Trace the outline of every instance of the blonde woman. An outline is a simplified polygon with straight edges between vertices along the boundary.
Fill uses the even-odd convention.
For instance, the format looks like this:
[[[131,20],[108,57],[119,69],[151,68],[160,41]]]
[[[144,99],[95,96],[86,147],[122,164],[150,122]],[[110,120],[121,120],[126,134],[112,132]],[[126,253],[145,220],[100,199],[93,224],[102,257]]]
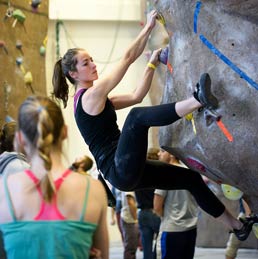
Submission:
[[[74,173],[62,163],[62,142],[67,136],[67,131],[60,107],[46,97],[28,97],[19,109],[17,131],[15,137],[16,146],[26,154],[31,166],[30,170],[22,171],[0,179],[0,227],[3,233],[5,249],[9,259],[46,258],[50,259],[61,258],[89,258],[91,247],[97,248],[96,255],[100,249],[103,259],[108,259],[108,236],[106,218],[107,202],[106,195],[101,183],[91,177]]]

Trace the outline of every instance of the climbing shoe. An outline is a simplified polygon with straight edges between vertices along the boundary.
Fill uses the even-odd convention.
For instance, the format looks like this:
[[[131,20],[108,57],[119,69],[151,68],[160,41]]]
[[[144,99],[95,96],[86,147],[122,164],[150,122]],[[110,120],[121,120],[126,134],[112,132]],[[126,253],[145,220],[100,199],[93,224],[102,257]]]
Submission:
[[[236,229],[233,230],[233,232],[240,241],[243,241],[247,239],[252,229],[253,225],[253,224],[258,223],[258,216],[253,214],[253,215],[248,216],[244,218],[241,218],[239,219],[243,224],[242,228],[238,230]]]
[[[208,73],[201,74],[200,81],[197,83],[195,91],[193,94],[193,95],[198,102],[199,102],[205,107],[209,109],[216,109],[218,106],[218,101],[216,97],[212,94],[211,89],[211,81],[210,77]]]

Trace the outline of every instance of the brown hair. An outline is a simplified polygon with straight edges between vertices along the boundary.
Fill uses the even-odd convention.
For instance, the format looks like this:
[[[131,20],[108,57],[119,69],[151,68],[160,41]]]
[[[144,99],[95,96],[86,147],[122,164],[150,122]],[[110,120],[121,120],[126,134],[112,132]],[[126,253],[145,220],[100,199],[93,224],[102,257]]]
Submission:
[[[44,200],[48,202],[52,200],[55,190],[54,186],[53,181],[49,172],[51,168],[52,164],[50,157],[50,151],[52,147],[59,145],[64,124],[63,116],[60,108],[57,104],[46,97],[38,96],[30,96],[23,102],[19,109],[18,117],[18,121],[17,128],[22,131],[26,138],[30,143],[32,147],[38,151],[39,155],[44,162],[44,166],[47,172],[45,176],[41,181],[43,196]]]
[[[4,124],[0,130],[0,154],[1,154],[6,151],[10,152],[14,150],[13,142],[16,128],[16,123],[15,121],[11,121]]]
[[[158,157],[159,149],[160,148],[149,148],[147,154],[147,159],[155,160],[159,160],[159,155]]]
[[[70,82],[70,83],[74,84],[77,82],[70,76],[69,72],[72,71],[76,71],[77,60],[76,55],[77,55],[79,51],[83,51],[85,49],[77,48],[71,48],[73,49],[68,49],[65,55],[57,61],[54,67],[54,71],[52,79],[53,90],[52,95],[54,98],[63,102],[65,108],[67,105],[69,90],[69,85],[67,84],[66,77]]]
[[[84,156],[80,159],[79,160],[74,162],[72,165],[72,167],[76,170],[80,169],[78,168],[82,168],[82,170],[86,172],[87,171],[91,169],[93,165],[93,160],[88,156],[86,155]]]

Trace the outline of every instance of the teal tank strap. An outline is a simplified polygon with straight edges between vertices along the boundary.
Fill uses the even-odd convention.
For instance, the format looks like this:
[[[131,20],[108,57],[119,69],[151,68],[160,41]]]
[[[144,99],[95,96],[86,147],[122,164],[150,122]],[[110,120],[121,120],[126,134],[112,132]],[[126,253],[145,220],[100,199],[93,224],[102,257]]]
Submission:
[[[84,221],[84,216],[86,211],[88,199],[88,196],[90,187],[90,183],[89,176],[86,176],[86,180],[87,182],[85,195],[83,207],[80,219],[80,221]]]
[[[14,222],[15,221],[17,220],[14,213],[13,204],[12,204],[10,195],[9,191],[7,187],[7,178],[8,174],[4,174],[4,187],[5,193],[7,200],[7,202],[11,216]]]

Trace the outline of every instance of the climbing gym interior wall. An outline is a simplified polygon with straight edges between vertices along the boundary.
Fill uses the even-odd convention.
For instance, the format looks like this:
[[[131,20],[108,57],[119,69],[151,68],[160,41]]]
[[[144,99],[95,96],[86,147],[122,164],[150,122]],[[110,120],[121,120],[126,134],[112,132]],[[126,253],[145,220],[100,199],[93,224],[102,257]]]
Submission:
[[[167,32],[169,47],[166,78],[162,99],[162,103],[173,102],[191,97],[202,73],[209,73],[211,80],[211,89],[218,101],[218,105],[215,109],[210,107],[193,112],[172,125],[160,128],[159,135],[159,141],[162,147],[178,157],[190,168],[201,173],[214,181],[219,185],[223,183],[239,189],[244,193],[244,197],[254,213],[258,214],[258,162],[257,158],[258,142],[258,104],[257,100],[258,96],[258,46],[257,42],[258,20],[258,7],[257,0],[249,0],[245,1],[237,0],[205,0],[201,1],[191,0],[187,1],[175,0],[150,0],[149,4],[159,12]],[[209,225],[209,231],[204,234],[206,241],[212,233],[214,245],[218,245],[218,239],[222,240],[221,236],[223,231],[220,231],[218,226],[215,222]],[[217,236],[213,231],[218,231]],[[228,230],[224,229],[224,234]]]
[[[48,16],[48,1],[44,1],[40,4],[37,3],[40,1],[32,1],[8,0],[0,0],[0,6],[1,22],[0,29],[0,69],[1,73],[0,84],[0,96],[1,100],[0,105],[0,124],[11,118],[16,119],[17,109],[20,103],[29,95],[33,93],[40,94],[46,94],[45,54],[47,38]]]

